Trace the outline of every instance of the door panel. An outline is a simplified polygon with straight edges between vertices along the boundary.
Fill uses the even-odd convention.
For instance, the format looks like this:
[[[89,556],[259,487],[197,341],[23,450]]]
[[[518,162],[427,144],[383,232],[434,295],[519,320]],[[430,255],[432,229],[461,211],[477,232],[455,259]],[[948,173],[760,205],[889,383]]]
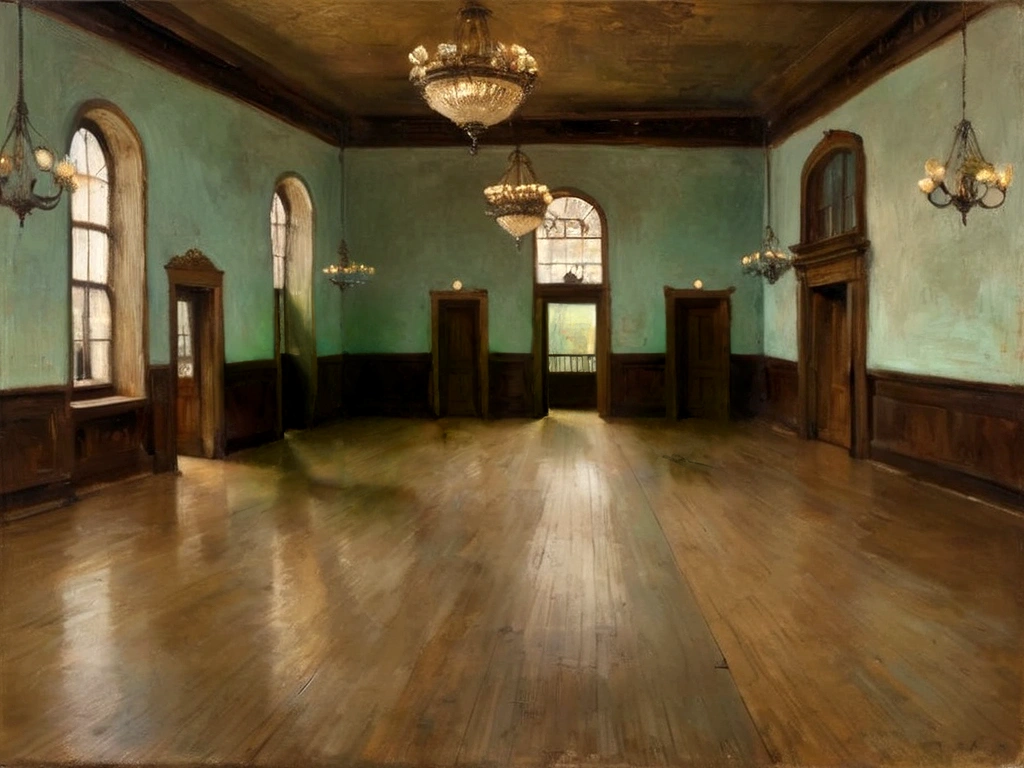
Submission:
[[[716,306],[689,306],[680,301],[676,308],[677,393],[680,415],[702,418],[728,419],[729,372],[727,315]]]
[[[848,448],[851,444],[851,342],[845,285],[816,291],[812,295],[813,341],[813,356],[811,367],[814,384],[815,422],[818,439]]]
[[[479,305],[474,302],[442,302],[439,307],[439,378],[441,415],[458,416],[480,416],[479,377],[479,338],[478,329]]]

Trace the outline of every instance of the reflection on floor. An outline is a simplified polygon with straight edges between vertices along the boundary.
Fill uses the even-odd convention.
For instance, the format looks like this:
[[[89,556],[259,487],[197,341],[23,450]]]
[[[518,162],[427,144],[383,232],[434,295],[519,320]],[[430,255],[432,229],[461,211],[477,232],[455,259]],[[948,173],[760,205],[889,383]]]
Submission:
[[[839,449],[778,434],[764,425],[602,421],[593,414],[558,412],[541,421],[356,421],[302,433],[222,462],[182,461],[183,477],[157,476],[107,488],[69,508],[4,526],[0,553],[0,765],[23,762],[469,765],[994,765],[1020,760],[1024,637],[1024,526],[1012,516],[849,458]]]

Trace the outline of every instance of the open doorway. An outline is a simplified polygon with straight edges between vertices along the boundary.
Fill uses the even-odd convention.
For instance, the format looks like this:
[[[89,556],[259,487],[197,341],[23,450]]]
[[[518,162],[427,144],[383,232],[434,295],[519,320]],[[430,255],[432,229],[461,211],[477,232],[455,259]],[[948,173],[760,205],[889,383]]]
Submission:
[[[550,408],[560,408],[593,410],[597,408],[597,360],[596,349],[597,327],[597,304],[549,302],[547,306],[547,399]]]
[[[675,419],[688,417],[727,420],[730,412],[730,369],[731,341],[730,298],[733,288],[722,291],[682,290],[666,287],[666,408],[669,418]]]
[[[208,458],[223,458],[225,450],[223,370],[224,366],[223,309],[222,287],[223,275],[204,254],[194,249],[181,256],[176,256],[166,265],[169,287],[170,360],[171,368],[171,432],[174,436],[175,454],[172,466],[176,468],[178,454]]]

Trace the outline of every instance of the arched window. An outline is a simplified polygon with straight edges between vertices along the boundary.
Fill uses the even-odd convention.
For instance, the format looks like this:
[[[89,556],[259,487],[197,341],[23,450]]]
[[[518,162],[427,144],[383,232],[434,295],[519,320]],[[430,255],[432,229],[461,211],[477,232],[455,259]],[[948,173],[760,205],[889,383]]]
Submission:
[[[809,192],[812,208],[808,213],[810,217],[810,241],[817,241],[852,231],[857,228],[856,189],[856,158],[851,149],[840,149],[825,158],[814,170]]]
[[[577,196],[567,195],[556,197],[548,207],[544,222],[535,232],[536,271],[535,276],[537,284],[549,284],[556,283],[601,285],[604,281],[604,231],[601,212],[593,202]]]
[[[107,153],[97,135],[87,127],[82,127],[75,134],[71,143],[70,156],[78,171],[79,188],[71,197],[72,232],[72,303],[73,379],[76,386],[112,384],[112,361],[113,329],[110,277],[110,167]]]
[[[862,141],[854,134],[843,131],[830,131],[807,158],[802,176],[802,208],[801,245],[805,246],[839,236],[864,233],[864,157]]]
[[[274,193],[271,209],[271,233],[273,264],[273,281],[275,289],[283,289],[285,285],[285,263],[288,245],[288,213],[280,193]]]
[[[292,173],[280,178],[275,188],[270,207],[271,245],[275,294],[275,356],[279,358],[281,374],[282,428],[302,427],[311,420],[316,396],[316,352],[313,281],[314,245],[314,214],[312,198],[304,182]]]
[[[71,195],[71,375],[77,398],[113,395],[144,397],[146,393],[146,362],[145,174],[142,147],[134,128],[115,106],[94,101],[81,110],[70,144],[70,155],[78,170],[79,188]]]

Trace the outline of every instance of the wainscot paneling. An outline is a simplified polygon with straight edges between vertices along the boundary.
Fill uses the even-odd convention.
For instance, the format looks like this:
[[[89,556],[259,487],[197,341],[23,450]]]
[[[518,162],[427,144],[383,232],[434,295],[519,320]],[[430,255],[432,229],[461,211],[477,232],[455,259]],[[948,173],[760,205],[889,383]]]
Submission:
[[[751,418],[764,412],[766,396],[765,371],[765,363],[762,355],[742,355],[732,354],[730,358],[730,405],[731,417],[735,419]]]
[[[432,417],[430,394],[431,356],[428,352],[403,354],[345,354],[342,363],[342,377],[343,381],[342,410],[345,416],[381,416]]]
[[[176,446],[175,436],[171,431],[171,411],[170,394],[171,386],[169,365],[165,364],[150,365],[149,376],[149,427],[146,437],[146,450],[153,456],[153,468],[155,472],[168,472],[174,469]]]
[[[145,446],[149,430],[150,408],[146,398],[109,397],[93,400],[72,402],[71,409],[74,432],[74,462],[73,479],[77,486],[110,481],[153,470],[153,461]]]
[[[55,503],[70,501],[73,497],[71,486],[73,459],[71,452],[71,423],[67,388],[61,386],[5,391],[0,393],[0,518],[14,517],[41,506],[51,506]]]
[[[762,411],[767,417],[792,429],[797,429],[798,413],[798,391],[799,384],[797,362],[768,357],[764,359],[765,371],[765,391]]]
[[[612,353],[611,357],[611,412],[613,416],[634,417],[654,417],[666,415],[665,389],[665,353],[616,354]]]
[[[869,374],[872,420],[871,457],[933,481],[965,492],[1019,505],[1024,504],[1024,387],[1002,386],[874,370]]]
[[[317,424],[337,418],[343,414],[344,377],[343,368],[344,354],[319,357],[317,363],[317,390],[314,417]]]
[[[263,360],[229,363],[224,366],[224,385],[226,436],[226,450],[230,452],[272,441],[277,438],[278,410],[278,377],[276,360]]]
[[[528,353],[490,353],[489,358],[489,406],[490,416],[494,418],[513,417],[531,417],[533,409],[533,382],[532,355]]]

